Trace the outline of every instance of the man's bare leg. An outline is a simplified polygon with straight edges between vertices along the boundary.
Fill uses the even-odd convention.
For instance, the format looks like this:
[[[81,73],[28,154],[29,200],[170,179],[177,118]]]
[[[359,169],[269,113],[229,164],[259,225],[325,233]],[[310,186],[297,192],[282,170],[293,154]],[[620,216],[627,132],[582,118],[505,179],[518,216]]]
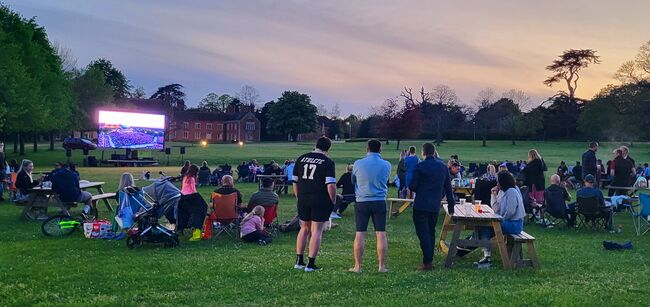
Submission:
[[[364,250],[366,232],[356,232],[355,237],[353,248],[354,252],[354,259],[355,263],[354,266],[355,267],[350,270],[351,272],[360,273],[362,269],[362,265]]]
[[[388,270],[386,265],[387,251],[388,249],[387,236],[385,231],[376,231],[377,243],[378,265],[378,271],[381,272],[387,272]]]

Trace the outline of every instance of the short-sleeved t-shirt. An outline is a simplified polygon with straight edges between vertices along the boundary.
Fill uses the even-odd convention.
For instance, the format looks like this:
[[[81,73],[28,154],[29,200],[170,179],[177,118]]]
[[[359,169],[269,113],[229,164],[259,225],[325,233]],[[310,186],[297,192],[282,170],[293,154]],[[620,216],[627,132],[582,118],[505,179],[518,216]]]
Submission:
[[[292,181],[297,183],[298,187],[298,201],[305,200],[311,200],[319,202],[331,203],[327,188],[327,184],[336,184],[335,171],[335,163],[322,152],[313,151],[300,156],[296,161],[293,171]]]

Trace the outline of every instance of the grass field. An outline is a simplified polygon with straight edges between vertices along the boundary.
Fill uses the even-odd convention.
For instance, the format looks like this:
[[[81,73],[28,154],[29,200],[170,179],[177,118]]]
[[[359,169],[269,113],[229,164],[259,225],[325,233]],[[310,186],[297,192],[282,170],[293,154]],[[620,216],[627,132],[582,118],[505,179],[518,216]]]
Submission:
[[[525,224],[526,231],[537,238],[536,244],[542,265],[540,270],[503,271],[497,260],[490,270],[478,270],[470,264],[480,258],[479,251],[457,261],[453,269],[441,268],[442,257],[436,251],[435,270],[429,273],[418,273],[414,269],[422,259],[409,212],[389,222],[389,274],[376,274],[376,257],[374,237],[367,241],[364,273],[357,275],[346,272],[352,265],[352,243],[354,235],[353,211],[348,210],[335,228],[325,234],[319,263],[325,270],[315,273],[306,273],[293,270],[295,233],[283,234],[268,246],[248,245],[224,236],[209,242],[188,243],[185,238],[179,247],[172,250],[149,244],[138,250],[127,250],[124,241],[117,242],[85,239],[81,233],[58,239],[45,238],[40,231],[40,224],[19,219],[20,208],[5,202],[0,204],[0,305],[331,305],[346,306],[369,305],[549,305],[648,305],[650,278],[650,236],[636,237],[630,216],[626,213],[616,213],[615,224],[623,224],[623,234],[559,228],[546,229],[537,225]],[[552,171],[561,160],[577,161],[587,145],[581,143],[521,142],[514,147],[505,142],[489,142],[486,148],[480,147],[480,142],[450,142],[438,147],[442,157],[457,153],[465,164],[473,161],[525,159],[528,149],[537,147]],[[262,162],[294,158],[312,148],[312,144],[264,143],[244,145],[211,145],[207,148],[190,147],[184,158],[196,163],[206,160],[213,166],[226,162],[233,165],[254,158]],[[105,181],[107,191],[116,189],[120,173],[127,170],[137,175],[144,169],[177,173],[179,166],[141,168],[80,168],[81,179]],[[337,164],[337,176],[341,174],[346,164],[364,155],[364,143],[334,144],[331,155]],[[26,157],[35,161],[36,170],[49,170],[54,161],[66,160],[62,150],[51,152],[42,150],[37,153],[28,152]],[[620,252],[604,251],[602,240],[633,241],[634,250]],[[630,152],[637,162],[650,161],[650,145],[636,143]],[[281,197],[280,216],[284,221],[294,215],[295,198]],[[384,151],[384,157],[396,165],[398,154],[392,142]],[[257,184],[238,184],[246,200],[257,188]],[[605,161],[616,144],[603,144],[598,156]],[[172,164],[179,164],[178,148],[174,148]],[[200,188],[200,192],[207,197],[212,188]],[[156,153],[163,165],[166,157]],[[100,206],[100,215],[107,216],[106,212]],[[422,142],[404,142],[405,146]]]

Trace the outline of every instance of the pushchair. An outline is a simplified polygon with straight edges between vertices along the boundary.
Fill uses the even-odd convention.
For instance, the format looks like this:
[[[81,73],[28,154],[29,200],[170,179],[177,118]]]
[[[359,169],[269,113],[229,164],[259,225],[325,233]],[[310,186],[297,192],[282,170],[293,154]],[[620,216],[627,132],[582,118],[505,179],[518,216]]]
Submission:
[[[128,232],[127,247],[133,249],[142,246],[144,242],[153,243],[163,243],[165,247],[176,247],[179,243],[179,239],[176,233],[162,225],[159,222],[163,215],[173,214],[181,196],[180,190],[170,182],[173,178],[168,178],[159,180],[150,185],[143,188],[141,192],[134,189],[126,189],[131,207],[136,206],[138,209],[134,211],[133,223]]]

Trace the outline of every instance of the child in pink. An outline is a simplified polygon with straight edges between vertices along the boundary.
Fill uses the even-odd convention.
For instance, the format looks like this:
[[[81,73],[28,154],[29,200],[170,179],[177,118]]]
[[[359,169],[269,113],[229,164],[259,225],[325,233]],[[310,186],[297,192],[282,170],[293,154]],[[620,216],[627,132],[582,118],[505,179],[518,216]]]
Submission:
[[[271,242],[271,238],[265,230],[263,224],[264,226],[264,218],[263,218],[265,210],[263,206],[256,206],[243,219],[241,223],[240,231],[240,235],[243,241],[251,243],[257,242],[261,245],[265,245]]]

